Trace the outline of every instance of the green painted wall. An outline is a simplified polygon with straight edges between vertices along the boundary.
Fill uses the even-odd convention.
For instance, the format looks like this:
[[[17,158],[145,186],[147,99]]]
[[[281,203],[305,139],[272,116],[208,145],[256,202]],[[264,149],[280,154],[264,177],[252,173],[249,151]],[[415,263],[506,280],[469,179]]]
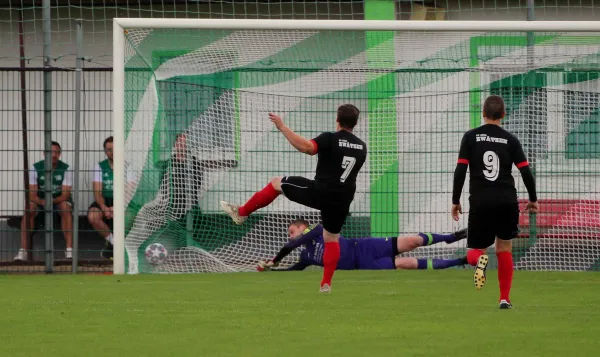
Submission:
[[[371,220],[371,235],[376,236],[395,236],[399,232],[398,207],[399,203],[397,119],[396,101],[389,97],[396,94],[397,73],[387,73],[370,80],[367,85],[367,90],[369,98],[368,105],[369,128],[370,198]],[[366,34],[367,54],[371,68],[395,68],[394,31],[373,31]],[[365,20],[395,20],[396,1],[386,0],[365,0]]]

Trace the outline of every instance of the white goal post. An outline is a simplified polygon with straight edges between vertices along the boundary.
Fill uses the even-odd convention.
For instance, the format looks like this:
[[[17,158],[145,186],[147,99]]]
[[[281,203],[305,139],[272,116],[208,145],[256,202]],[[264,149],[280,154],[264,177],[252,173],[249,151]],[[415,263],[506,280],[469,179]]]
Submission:
[[[596,32],[600,37],[600,21],[432,21],[385,21],[351,20],[292,20],[186,19],[126,18],[114,18],[113,23],[113,95],[114,183],[114,274],[123,274],[127,272],[125,261],[125,243],[126,171],[125,154],[126,150],[125,113],[125,96],[126,32],[138,29],[190,29],[256,31],[266,30],[295,31],[362,31],[425,32],[475,32],[479,33],[498,32],[531,32],[554,33],[563,32],[575,34],[579,33]]]
[[[382,20],[284,20],[242,19],[168,19],[146,18],[113,18],[113,29],[118,30],[139,28],[156,29],[160,28],[185,29],[220,29],[243,30],[311,30],[368,31],[447,31],[451,32],[462,31],[513,32],[597,32],[599,28],[597,21],[443,21],[409,20],[398,21]]]

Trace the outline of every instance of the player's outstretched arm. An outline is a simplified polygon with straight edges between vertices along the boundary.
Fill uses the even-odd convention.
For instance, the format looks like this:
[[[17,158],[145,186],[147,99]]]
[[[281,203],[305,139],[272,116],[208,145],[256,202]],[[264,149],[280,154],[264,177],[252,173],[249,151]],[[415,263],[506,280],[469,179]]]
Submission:
[[[293,265],[286,268],[276,268],[270,270],[272,271],[301,271],[311,265],[311,264],[307,262],[303,259],[302,259]]]
[[[275,257],[271,260],[265,262],[263,261],[259,262],[257,268],[258,271],[272,270],[272,268],[276,267],[281,261],[295,249],[301,246],[309,243],[310,241],[323,234],[323,229],[322,225],[318,224],[309,227],[303,232],[301,236],[295,239],[290,240],[287,244],[283,246]]]
[[[455,169],[453,182],[452,205],[452,211],[451,213],[454,220],[458,221],[459,217],[459,213],[462,213],[462,211],[460,203],[460,199],[466,176],[467,169],[469,164],[470,151],[468,145],[467,134],[465,134],[462,139],[458,157],[457,164]]]
[[[279,252],[272,261],[277,264],[284,258],[288,255],[295,249],[310,242],[310,241],[323,234],[323,229],[322,225],[318,224],[309,227],[303,232],[301,236],[295,239],[290,240]]]
[[[309,140],[297,134],[283,123],[283,121],[281,117],[273,113],[269,113],[269,118],[280,132],[282,133],[294,148],[303,153],[307,154],[312,155],[316,154],[315,145]]]
[[[525,185],[529,195],[529,202],[526,208],[530,213],[537,213],[538,208],[536,188],[535,179],[529,164],[527,160],[521,145],[519,141],[515,139],[511,146],[511,153],[513,158],[513,162],[519,170],[521,174],[522,179]]]

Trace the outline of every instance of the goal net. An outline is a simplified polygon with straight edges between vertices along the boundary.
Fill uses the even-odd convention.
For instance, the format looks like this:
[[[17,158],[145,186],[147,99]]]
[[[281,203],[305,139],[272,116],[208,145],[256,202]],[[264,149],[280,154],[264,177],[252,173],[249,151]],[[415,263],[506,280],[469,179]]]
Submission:
[[[114,235],[125,245],[125,272],[220,272],[253,271],[257,261],[273,257],[287,241],[287,226],[298,217],[317,224],[320,213],[280,197],[271,205],[257,212],[240,227],[220,211],[219,200],[242,204],[274,176],[313,176],[317,158],[297,153],[268,120],[268,112],[279,113],[288,126],[307,139],[335,128],[335,110],[341,103],[354,103],[362,112],[355,134],[369,145],[369,157],[359,176],[356,195],[342,233],[344,237],[388,237],[420,232],[450,232],[466,227],[468,209],[468,178],[462,198],[464,215],[457,224],[449,216],[453,175],[462,133],[481,124],[482,103],[488,94],[500,94],[507,103],[507,115],[502,126],[520,139],[535,174],[541,211],[534,217],[522,212],[520,220],[521,235],[513,242],[516,268],[538,270],[600,270],[600,23],[593,33],[582,24],[561,22],[540,31],[522,32],[528,24],[510,23],[488,30],[480,23],[470,31],[457,31],[451,23],[426,22],[437,31],[421,31],[418,22],[399,22],[380,28],[370,27],[368,21],[339,21],[313,28],[305,24],[322,24],[330,21],[138,20],[128,23],[117,18],[115,30],[125,41],[115,43],[115,87],[115,101],[122,97],[122,109],[115,105],[115,125],[122,134],[122,151],[115,153],[123,163],[124,227]],[[420,248],[406,255],[435,258],[465,255],[466,241]],[[169,253],[166,263],[154,268],[143,259],[146,246],[156,242],[164,245]],[[516,169],[514,173],[520,200],[525,204],[527,193]],[[298,257],[292,253],[282,264],[292,264]]]

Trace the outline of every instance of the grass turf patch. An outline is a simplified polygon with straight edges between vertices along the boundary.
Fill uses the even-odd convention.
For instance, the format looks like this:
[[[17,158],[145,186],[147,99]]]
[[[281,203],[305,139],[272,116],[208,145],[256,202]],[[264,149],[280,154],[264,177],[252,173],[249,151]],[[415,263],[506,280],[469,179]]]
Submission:
[[[600,298],[600,275],[596,273],[516,272],[512,297],[515,308],[507,311],[497,309],[498,288],[495,271],[488,271],[488,284],[479,292],[472,287],[472,270],[453,269],[444,271],[357,271],[336,273],[331,295],[318,294],[320,271],[221,274],[112,276],[0,276],[0,303],[4,310],[0,330],[2,356],[199,356],[354,356],[509,356],[597,356],[600,350]]]

